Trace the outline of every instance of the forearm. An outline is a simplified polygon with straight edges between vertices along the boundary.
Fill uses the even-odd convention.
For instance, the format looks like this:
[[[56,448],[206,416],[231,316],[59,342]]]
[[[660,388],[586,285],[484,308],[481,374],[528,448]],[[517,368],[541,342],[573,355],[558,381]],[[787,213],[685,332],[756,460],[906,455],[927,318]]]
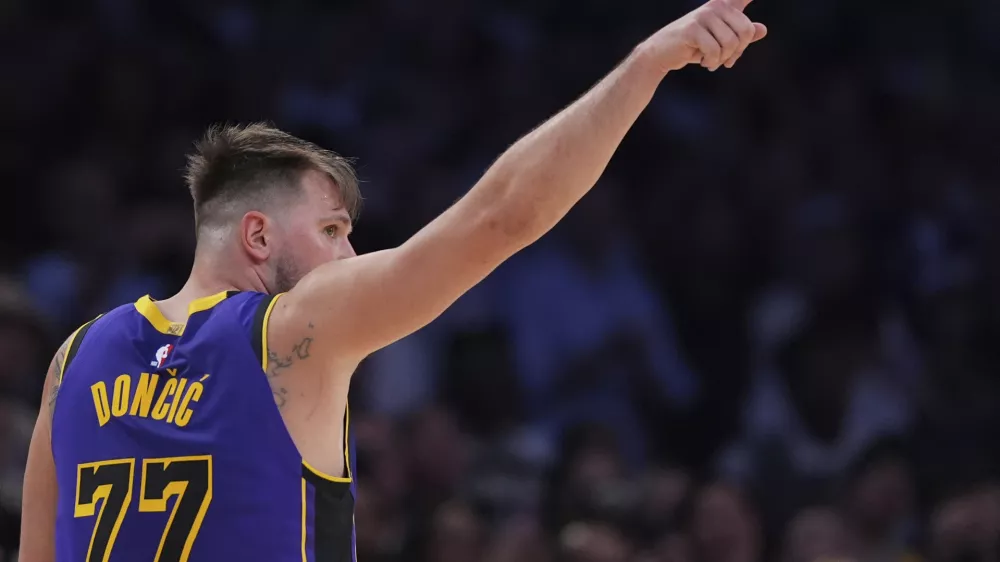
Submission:
[[[465,224],[482,219],[479,224],[496,234],[508,237],[517,249],[531,243],[554,226],[597,182],[625,135],[652,98],[663,74],[640,47],[614,70],[577,101],[522,138],[502,154],[471,191],[446,214]]]

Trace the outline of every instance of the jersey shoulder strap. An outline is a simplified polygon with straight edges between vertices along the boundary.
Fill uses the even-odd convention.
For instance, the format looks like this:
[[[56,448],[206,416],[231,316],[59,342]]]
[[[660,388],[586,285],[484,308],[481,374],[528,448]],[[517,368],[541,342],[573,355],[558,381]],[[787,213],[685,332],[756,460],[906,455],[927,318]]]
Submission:
[[[77,330],[72,333],[68,340],[68,346],[65,357],[60,368],[58,375],[57,382],[61,383],[68,367],[70,363],[77,355],[84,339],[87,333],[96,321],[103,316],[103,313],[78,328]]]
[[[266,372],[268,367],[268,348],[267,337],[269,318],[274,306],[278,300],[284,293],[280,293],[275,295],[266,295],[259,299],[253,319],[251,330],[250,329],[252,347],[263,370]]]
[[[227,311],[225,314],[235,315],[237,322],[242,328],[251,345],[252,350],[259,364],[266,370],[267,352],[267,329],[269,317],[275,303],[283,293],[274,295],[253,291],[232,291],[230,297],[225,300],[221,308]]]

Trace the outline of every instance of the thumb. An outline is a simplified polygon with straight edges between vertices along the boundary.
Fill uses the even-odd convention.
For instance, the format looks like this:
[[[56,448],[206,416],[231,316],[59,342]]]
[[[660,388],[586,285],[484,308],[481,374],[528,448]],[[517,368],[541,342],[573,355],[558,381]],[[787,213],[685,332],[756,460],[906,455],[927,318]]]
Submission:
[[[755,22],[753,23],[754,29],[754,34],[753,38],[750,43],[756,42],[762,39],[767,35],[768,31],[766,25],[759,23]]]

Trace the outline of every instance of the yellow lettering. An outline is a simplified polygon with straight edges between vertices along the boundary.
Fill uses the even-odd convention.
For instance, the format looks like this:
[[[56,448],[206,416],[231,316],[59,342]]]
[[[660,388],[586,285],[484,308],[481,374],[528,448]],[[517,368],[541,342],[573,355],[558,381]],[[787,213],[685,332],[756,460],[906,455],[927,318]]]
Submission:
[[[185,427],[189,423],[193,413],[189,406],[191,402],[197,403],[202,395],[204,388],[200,382],[195,382],[188,388],[177,412],[176,423],[177,427]]]
[[[99,423],[102,428],[110,419],[111,415],[108,400],[108,396],[105,383],[102,381],[91,386],[95,409]]]
[[[174,369],[168,368],[166,369],[168,372],[172,377],[176,377],[178,370],[179,369],[173,368]]]
[[[144,418],[148,417],[150,409],[156,388],[159,376],[158,374],[151,374],[143,372],[137,384],[130,413],[133,417],[137,415]]]
[[[172,403],[167,421],[167,423],[173,423],[177,409],[181,401],[180,397],[184,391],[185,387],[187,384],[187,379],[179,379],[179,384],[177,389],[175,393],[175,397]]]
[[[131,381],[127,374],[122,374],[116,380],[113,394],[112,407],[112,414],[116,417],[124,416],[128,411]]]
[[[114,417],[120,417],[128,415],[157,420],[183,427],[189,425],[194,414],[193,407],[203,396],[205,388],[202,382],[208,378],[208,374],[204,375],[200,381],[190,381],[184,377],[166,378],[165,385],[159,386],[160,374],[143,372],[135,382],[132,375],[123,373],[115,379],[113,389],[109,394],[108,383],[104,381],[97,382],[91,386],[92,395],[99,426],[103,427]],[[176,369],[169,369],[171,375],[176,375]]]
[[[177,379],[171,377],[165,384],[153,409],[152,418],[156,420],[162,420],[167,416],[170,406],[165,404],[167,398],[173,395],[177,387]]]

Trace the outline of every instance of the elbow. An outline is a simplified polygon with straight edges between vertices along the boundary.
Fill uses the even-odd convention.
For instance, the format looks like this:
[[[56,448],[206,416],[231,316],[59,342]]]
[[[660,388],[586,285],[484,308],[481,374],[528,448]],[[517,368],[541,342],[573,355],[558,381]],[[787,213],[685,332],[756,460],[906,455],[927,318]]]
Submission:
[[[515,246],[519,248],[528,245],[540,237],[539,218],[537,212],[527,206],[523,208],[516,206],[508,209],[501,208],[489,213],[484,217],[483,224],[484,230],[501,244]]]
[[[547,229],[541,226],[541,220],[537,212],[525,206],[513,208],[502,208],[486,213],[478,230],[485,240],[485,246],[495,249],[497,253],[495,256],[482,256],[493,261],[497,260],[502,261],[538,240]]]
[[[479,229],[487,236],[501,246],[512,247],[516,251],[532,243],[542,236],[552,226],[543,213],[543,207],[529,195],[514,189],[509,189],[491,205],[487,205],[480,217]]]
[[[472,242],[471,238],[477,241],[470,246],[495,249],[502,254],[512,254],[537,240],[559,219],[551,216],[551,202],[546,200],[546,190],[537,188],[541,182],[512,170],[502,156],[500,161],[486,174],[467,196],[456,205],[457,215],[465,218],[461,230],[464,243]]]

